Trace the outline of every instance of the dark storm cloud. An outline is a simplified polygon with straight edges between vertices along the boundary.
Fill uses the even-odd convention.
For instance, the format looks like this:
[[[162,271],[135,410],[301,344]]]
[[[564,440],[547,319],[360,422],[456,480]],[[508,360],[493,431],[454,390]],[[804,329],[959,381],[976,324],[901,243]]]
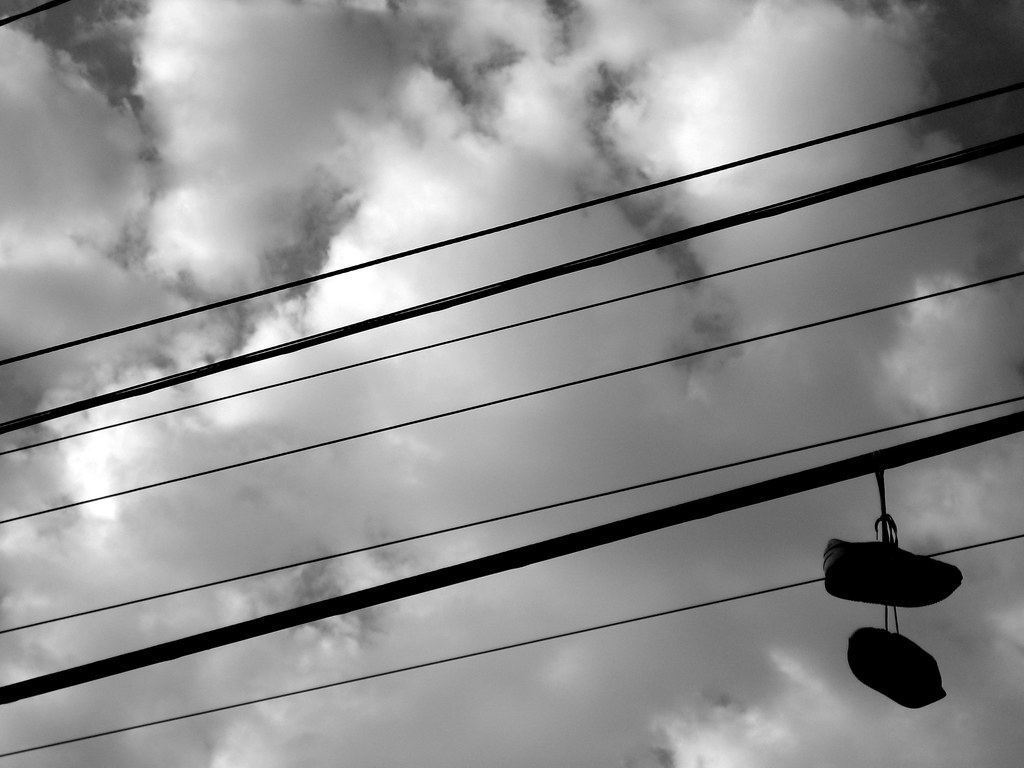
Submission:
[[[29,18],[26,27],[33,35],[57,51],[61,51],[75,61],[90,80],[114,104],[133,100],[136,76],[131,26],[144,9],[144,0],[76,0]],[[25,5],[35,6],[38,2],[29,2]],[[134,101],[133,106],[138,107],[139,103]]]
[[[993,0],[982,5],[970,0],[837,0],[838,4],[854,12],[871,14],[886,18],[907,10],[922,20],[921,46],[932,85],[928,100],[938,103],[1013,83],[1024,77],[1024,47],[1020,42],[1024,35],[1024,9],[1017,0]],[[1024,95],[1017,93],[924,118],[920,123],[922,131],[946,131],[962,146],[974,145],[1021,130],[1024,125]],[[1024,153],[1014,152],[983,160],[978,163],[992,173],[1009,181],[1020,180],[1024,174]]]

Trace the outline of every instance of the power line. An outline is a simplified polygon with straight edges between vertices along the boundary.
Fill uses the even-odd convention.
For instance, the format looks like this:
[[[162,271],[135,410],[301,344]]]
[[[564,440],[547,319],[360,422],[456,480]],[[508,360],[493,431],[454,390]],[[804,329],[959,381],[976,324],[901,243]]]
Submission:
[[[164,724],[170,723],[304,694],[371,680],[511,650],[554,640],[566,638],[699,609],[788,590],[824,581],[824,576],[685,605],[674,608],[562,632],[428,661],[271,695],[145,722],[1,753],[0,758],[8,757]],[[937,557],[1024,538],[1024,533],[1013,535],[966,545],[933,553],[929,557]]]
[[[745,338],[603,373],[440,413],[265,455],[129,488],[85,499],[81,499],[28,513],[0,519],[0,525],[124,496],[286,457],[398,429],[430,422],[498,405],[516,401],[657,366],[806,330],[978,287],[1024,276],[1024,269],[1012,273],[844,314]]]
[[[1024,410],[1018,412],[773,478],[471,560],[229,625],[21,681],[0,687],[0,704],[56,691],[235,643],[326,618],[337,616],[566,556],[696,520],[823,487],[933,457],[1024,431]]]
[[[50,0],[26,11],[22,12],[0,19],[0,27],[7,25],[26,17],[51,9],[69,2],[71,0]]]
[[[0,635],[130,606],[296,568],[348,556],[512,519],[540,512],[689,478],[864,438],[992,408],[1024,401],[1024,395],[1014,397],[922,418],[748,458],[581,496],[526,509],[460,524],[329,554],[185,587],[11,627],[0,629]]]
[[[842,184],[611,250],[480,287],[344,326],[170,375],[0,423],[0,434],[35,425],[63,416],[150,393],[215,374],[288,354],[342,338],[448,309],[531,285],[612,263],[633,256],[704,235],[772,217],[886,184],[954,166],[1016,148],[1024,145],[1024,131],[1001,139]]]
[[[780,262],[801,256],[901,231],[1006,204],[1024,200],[1024,193],[998,200],[844,239],[775,257],[693,277],[656,287],[544,315],[457,337],[298,377],[168,409],[0,451],[1,456],[28,450],[83,436],[164,416],[341,372],[481,337],[660,292]]]
[[[662,188],[863,133],[1016,91],[1024,88],[1024,81],[1008,85],[868,124],[698,171],[626,190],[553,210],[385,256],[377,259],[315,275],[199,306],[10,357],[0,360],[0,366],[89,343],[250,300],[418,254],[458,244],[628,197]],[[9,23],[13,18],[1,23]]]

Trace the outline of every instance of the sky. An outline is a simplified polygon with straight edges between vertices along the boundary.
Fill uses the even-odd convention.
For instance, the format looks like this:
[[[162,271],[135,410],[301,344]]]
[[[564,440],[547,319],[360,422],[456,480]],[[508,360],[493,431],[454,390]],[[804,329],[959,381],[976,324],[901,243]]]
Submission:
[[[393,0],[78,0],[0,29],[0,356],[5,357],[407,249],[1015,82],[1024,76],[1024,10],[1011,0],[975,5],[965,0],[549,0]],[[0,629],[697,470],[1024,394],[1024,285],[1017,279],[203,477],[0,525]],[[1019,540],[951,555],[965,583],[943,603],[900,612],[901,631],[937,658],[948,697],[922,710],[906,710],[856,681],[846,663],[847,638],[859,626],[882,626],[882,608],[832,599],[820,584],[8,758],[10,766],[453,768],[484,765],[649,768],[1016,766],[1024,746],[1024,555]],[[0,456],[0,519],[61,505],[912,297],[1022,269],[1024,236],[1019,202],[348,371]],[[879,503],[874,478],[866,477],[17,703],[0,709],[0,752],[28,747],[820,576],[828,539],[871,540]],[[0,419],[7,420],[999,138],[1024,128],[1024,97],[1010,95],[137,332],[0,367]],[[1024,154],[1018,151],[901,182],[0,437],[1,451],[990,202],[1024,192]],[[1011,412],[1010,406],[560,507],[502,522],[0,636],[0,683],[6,684]],[[905,548],[924,554],[1024,532],[1024,437],[1011,437],[886,472],[887,501]],[[36,3],[5,0],[10,14]]]

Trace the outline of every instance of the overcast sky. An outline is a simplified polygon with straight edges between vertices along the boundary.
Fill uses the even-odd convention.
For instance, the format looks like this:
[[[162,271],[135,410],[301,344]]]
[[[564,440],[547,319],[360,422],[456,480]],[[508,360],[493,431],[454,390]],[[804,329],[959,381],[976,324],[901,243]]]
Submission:
[[[78,0],[0,31],[0,358],[379,256],[1015,82],[1024,76],[1024,13],[1014,0],[941,0],[649,0],[645,2],[485,0]],[[0,526],[0,628],[626,486],[1024,394],[1024,283],[1013,281],[254,465]],[[906,710],[857,682],[846,665],[846,639],[859,626],[881,626],[882,608],[831,599],[821,584],[11,758],[10,765],[189,768],[537,766],[659,768],[1017,766],[1024,748],[1024,543],[1010,542],[947,557],[965,573],[964,586],[940,605],[900,612],[901,630],[938,659],[948,697],[922,710]],[[1024,238],[1020,202],[494,335],[0,457],[1,519],[720,344],[1022,269]],[[818,576],[828,538],[871,539],[879,505],[873,478],[865,478],[0,708],[2,752]],[[5,420],[1022,131],[1024,97],[1009,96],[294,290],[236,307],[0,368],[0,418]],[[895,184],[569,277],[0,437],[3,450],[1012,196],[1024,191],[1020,151]],[[533,514],[510,521],[0,636],[0,681],[4,684],[634,514],[1007,412],[1005,408]],[[1024,532],[1024,439],[1009,438],[886,473],[889,507],[906,548],[925,553]],[[3,0],[7,14],[37,2]]]

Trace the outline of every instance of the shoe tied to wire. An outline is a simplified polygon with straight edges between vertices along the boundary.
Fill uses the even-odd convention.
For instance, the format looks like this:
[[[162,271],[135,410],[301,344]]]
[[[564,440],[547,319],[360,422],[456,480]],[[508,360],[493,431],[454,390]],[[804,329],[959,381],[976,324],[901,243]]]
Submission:
[[[919,607],[934,604],[948,597],[962,583],[962,573],[956,566],[903,550],[894,542],[848,542],[832,538],[828,543],[824,555],[825,586],[828,593],[843,599],[899,607]]]
[[[848,662],[851,670],[859,681],[905,707],[919,708],[935,702],[945,697],[938,665],[932,656],[906,637],[880,628],[860,628],[850,636],[848,650]]]

